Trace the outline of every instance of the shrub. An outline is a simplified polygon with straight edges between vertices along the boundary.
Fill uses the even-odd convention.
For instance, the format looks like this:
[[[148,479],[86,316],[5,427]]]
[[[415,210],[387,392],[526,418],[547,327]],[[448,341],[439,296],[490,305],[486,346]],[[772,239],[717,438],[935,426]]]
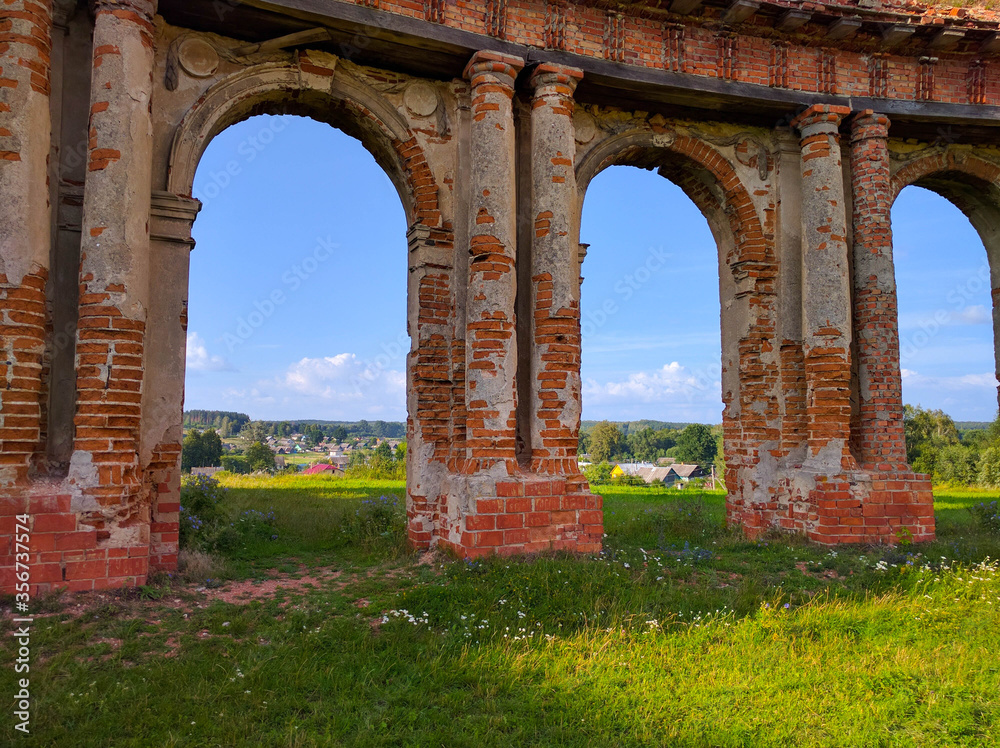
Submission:
[[[991,534],[1000,535],[1000,507],[997,500],[990,502],[981,502],[970,507],[969,510],[973,516],[975,523],[982,529]]]
[[[586,466],[583,470],[584,475],[591,484],[597,484],[606,483],[611,480],[611,476],[612,466],[607,462],[600,462],[602,463],[593,464]]]
[[[207,541],[213,549],[222,552],[233,551],[244,546],[248,543],[273,540],[277,538],[275,523],[275,516],[273,510],[269,510],[266,514],[258,510],[250,509],[244,511],[228,524],[222,523],[208,536]]]
[[[394,544],[402,541],[405,536],[405,512],[397,496],[383,496],[365,499],[353,515],[347,515],[341,526],[341,532],[349,543],[367,547],[377,544]]]
[[[273,511],[266,513],[255,510],[247,510],[234,517],[228,516],[221,504],[227,489],[219,484],[214,478],[206,476],[194,476],[182,483],[181,494],[180,527],[180,545],[186,549],[208,552],[217,551],[224,552],[243,547],[249,542],[272,540],[277,537]]]
[[[236,474],[250,474],[250,466],[244,457],[237,455],[226,455],[221,458],[221,463],[224,470]]]
[[[183,481],[180,494],[180,506],[179,541],[181,546],[192,545],[196,537],[210,526],[217,522],[220,514],[219,504],[225,495],[226,490],[212,476],[196,475]]]

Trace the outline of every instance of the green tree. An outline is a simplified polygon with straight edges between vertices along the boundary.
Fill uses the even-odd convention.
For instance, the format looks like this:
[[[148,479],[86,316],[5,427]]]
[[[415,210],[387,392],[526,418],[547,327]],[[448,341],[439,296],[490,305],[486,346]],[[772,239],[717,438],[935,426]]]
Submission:
[[[333,431],[332,435],[334,440],[339,444],[345,441],[347,437],[347,433],[346,429],[342,426],[337,426]]]
[[[275,465],[275,460],[273,451],[260,441],[254,441],[247,449],[244,456],[249,466],[252,471],[270,471],[274,469]]]
[[[392,449],[387,442],[384,441],[375,448],[369,463],[369,465],[374,471],[382,473],[393,470],[393,453]]]
[[[250,472],[250,467],[245,457],[240,455],[224,455],[221,460],[221,464],[223,469],[235,474],[245,474]]]
[[[599,483],[606,483],[611,481],[611,476],[612,466],[607,462],[592,464],[585,467],[583,471],[584,475],[590,483],[594,484]]]
[[[400,463],[405,463],[406,459],[407,449],[407,442],[400,442],[396,447],[394,456],[396,461]]]
[[[228,416],[223,416],[220,426],[219,434],[223,439],[232,436],[233,427],[231,421]]]
[[[607,421],[602,421],[595,425],[589,436],[590,445],[589,453],[594,462],[608,462],[620,453],[623,437],[617,425]]]
[[[192,467],[205,467],[205,448],[201,433],[192,428],[187,434],[182,443],[182,471],[189,472]]]
[[[709,426],[701,424],[691,424],[684,429],[677,438],[676,456],[682,463],[705,465],[712,463],[716,455],[716,440]]]
[[[636,460],[654,462],[658,454],[658,447],[656,439],[656,434],[651,427],[631,432],[625,439],[628,451]]]
[[[714,465],[717,479],[724,482],[726,466],[725,462],[724,445],[723,435],[720,431],[716,436],[716,455]]]
[[[944,447],[959,444],[959,434],[952,419],[941,410],[929,410],[916,406],[904,405],[904,434],[906,443],[907,459],[915,472],[935,474],[939,454]]]
[[[221,465],[221,459],[223,452],[223,448],[220,436],[214,429],[209,429],[201,436],[201,441],[203,453],[202,457],[204,464],[200,467],[217,467]]]
[[[944,446],[937,454],[934,477],[936,482],[967,485],[973,482],[977,476],[977,455],[972,449],[960,444]]]
[[[251,445],[256,442],[263,444],[266,442],[267,435],[267,430],[263,422],[259,421],[251,421],[246,424],[240,432],[240,436],[246,443]]]

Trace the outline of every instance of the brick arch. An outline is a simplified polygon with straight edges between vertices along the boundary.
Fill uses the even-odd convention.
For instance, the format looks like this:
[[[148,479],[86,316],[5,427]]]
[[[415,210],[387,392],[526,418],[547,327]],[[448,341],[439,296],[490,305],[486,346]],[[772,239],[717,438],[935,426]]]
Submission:
[[[724,450],[726,462],[727,514],[733,523],[740,522],[741,495],[756,485],[752,474],[758,463],[772,459],[777,445],[775,435],[780,432],[781,407],[777,395],[780,388],[782,346],[777,339],[776,284],[778,270],[771,222],[763,223],[750,195],[731,163],[715,148],[696,138],[644,130],[620,134],[603,141],[583,156],[577,165],[581,215],[586,190],[593,177],[611,165],[632,165],[652,169],[679,186],[704,214],[719,246],[720,293],[722,305]],[[724,357],[727,350],[739,352],[729,360]]]
[[[937,192],[952,202],[968,216],[984,208],[1000,210],[1000,166],[965,152],[950,150],[945,150],[913,160],[898,168],[892,176],[890,183],[890,200],[893,204],[903,189],[911,185],[922,186]]]
[[[775,263],[773,244],[767,242],[762,223],[748,191],[730,162],[716,149],[702,141],[685,135],[670,137],[651,131],[636,131],[613,136],[596,146],[581,159],[577,167],[577,178],[582,198],[593,178],[607,167],[615,165],[632,165],[648,169],[656,168],[661,175],[678,185],[703,213],[720,242],[719,230],[728,225],[737,253],[725,258],[729,264],[756,262]]]
[[[456,283],[450,261],[454,238],[452,222],[443,218],[438,196],[439,189],[425,152],[400,112],[381,94],[343,68],[324,67],[323,61],[300,54],[297,63],[269,63],[253,66],[215,82],[189,109],[174,132],[168,163],[167,193],[190,198],[196,169],[209,142],[228,127],[259,114],[287,114],[305,116],[330,125],[359,140],[393,182],[406,213],[408,250],[407,331],[411,340],[406,362],[408,463],[407,504],[411,541],[422,546],[430,541],[416,533],[414,520],[434,512],[433,500],[441,490],[432,480],[421,480],[428,471],[412,469],[415,461],[444,463],[448,453],[447,434],[452,402],[459,399],[451,380],[461,381],[462,361],[454,364],[458,375],[451,372],[455,350],[451,300]],[[173,484],[157,500],[171,509],[176,506],[178,488]],[[179,454],[170,453],[159,468],[164,471],[177,466]],[[151,485],[157,485],[157,473],[151,469]]]
[[[306,116],[330,125],[361,141],[396,187],[405,211],[408,225],[419,224],[433,228],[441,226],[441,215],[435,179],[416,137],[395,107],[376,91],[348,73],[311,62],[306,55],[301,55],[298,65],[279,63],[256,65],[221,79],[200,97],[177,126],[171,147],[168,171],[168,191],[178,195],[190,196],[197,167],[206,148],[214,137],[230,126],[259,114],[288,114]]]
[[[903,189],[911,185],[919,186],[937,193],[952,203],[967,217],[982,241],[986,252],[992,287],[995,372],[1000,375],[1000,166],[969,153],[949,149],[916,159],[899,167],[890,179],[890,200],[893,204]],[[998,387],[998,403],[1000,403],[1000,387]]]

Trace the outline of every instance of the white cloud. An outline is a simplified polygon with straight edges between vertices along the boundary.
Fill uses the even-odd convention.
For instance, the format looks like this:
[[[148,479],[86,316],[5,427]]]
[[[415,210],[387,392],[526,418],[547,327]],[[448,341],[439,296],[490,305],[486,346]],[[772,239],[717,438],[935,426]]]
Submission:
[[[720,398],[721,381],[717,372],[693,373],[676,361],[651,372],[641,371],[629,374],[625,380],[600,383],[593,379],[584,381],[583,394],[587,405],[601,405],[615,403],[673,403],[683,401],[714,402]]]
[[[311,417],[325,419],[351,419],[373,417],[389,420],[400,420],[406,418],[405,391],[405,373],[362,361],[354,353],[343,353],[332,356],[317,358],[304,358],[292,364],[281,374],[272,379],[258,381],[252,388],[227,390],[223,396],[231,401],[280,406],[269,410],[279,410],[288,417]]]
[[[232,365],[221,356],[210,354],[205,343],[197,332],[189,332],[187,336],[186,353],[186,366],[188,371],[233,371]]]
[[[952,313],[952,320],[955,324],[978,325],[993,324],[992,312],[983,305],[971,305],[961,310]]]
[[[974,388],[995,388],[999,385],[994,373],[971,374],[956,376],[928,376],[920,374],[913,370],[903,368],[900,373],[907,386],[932,388],[939,390],[950,391]]]

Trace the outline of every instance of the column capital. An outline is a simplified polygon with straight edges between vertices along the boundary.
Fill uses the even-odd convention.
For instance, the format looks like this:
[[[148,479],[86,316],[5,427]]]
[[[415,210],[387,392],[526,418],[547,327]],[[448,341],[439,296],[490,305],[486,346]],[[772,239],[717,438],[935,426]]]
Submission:
[[[573,94],[579,81],[583,78],[584,74],[581,69],[550,63],[540,63],[532,72],[529,78],[529,84],[537,96],[545,88],[551,86],[563,86],[569,90],[563,91],[556,90],[555,93],[562,93],[568,96]]]
[[[886,115],[877,113],[870,109],[866,109],[855,114],[851,120],[851,138],[852,142],[876,138],[884,139],[888,138],[891,122]]]
[[[91,8],[94,13],[122,11],[137,14],[145,20],[151,22],[157,11],[158,0],[90,0]]]
[[[850,108],[843,106],[817,104],[809,107],[797,115],[791,122],[791,126],[799,131],[803,137],[821,132],[836,132],[839,128],[841,122],[851,112]]]
[[[501,79],[504,84],[503,78],[509,78],[509,85],[513,87],[514,80],[525,64],[524,58],[487,51],[479,51],[474,54],[467,65],[463,73],[463,77],[469,80],[474,87],[486,82],[486,76],[491,74]]]
[[[185,246],[189,249],[193,249],[195,243],[191,237],[191,228],[202,207],[200,200],[165,191],[153,191],[151,195],[150,218],[150,238],[154,241]]]

